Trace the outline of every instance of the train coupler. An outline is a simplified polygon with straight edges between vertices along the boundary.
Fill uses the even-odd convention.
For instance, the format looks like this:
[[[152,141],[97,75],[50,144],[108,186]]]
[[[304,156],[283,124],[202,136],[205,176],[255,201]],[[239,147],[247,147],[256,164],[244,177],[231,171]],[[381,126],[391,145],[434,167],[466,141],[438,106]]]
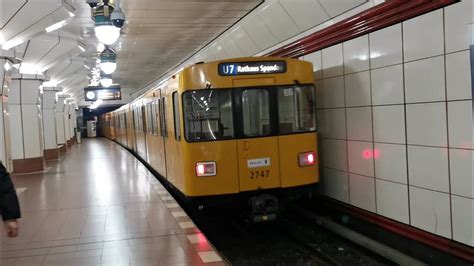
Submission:
[[[249,201],[251,208],[251,215],[253,222],[264,222],[276,220],[278,212],[278,200],[275,196],[267,194],[252,197]]]

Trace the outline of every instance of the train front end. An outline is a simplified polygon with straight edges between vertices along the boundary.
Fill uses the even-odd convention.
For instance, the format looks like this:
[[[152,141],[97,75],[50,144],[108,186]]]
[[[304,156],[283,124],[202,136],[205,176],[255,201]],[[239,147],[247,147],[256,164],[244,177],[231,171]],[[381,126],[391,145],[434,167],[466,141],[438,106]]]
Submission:
[[[309,62],[291,59],[271,58],[243,58],[235,60],[198,64],[183,71],[182,83],[185,90],[182,94],[182,104],[185,144],[182,148],[185,170],[184,194],[189,197],[244,194],[248,195],[254,212],[261,214],[259,219],[269,219],[272,208],[278,206],[276,194],[280,191],[285,191],[319,182],[315,103],[315,95],[312,66]]]

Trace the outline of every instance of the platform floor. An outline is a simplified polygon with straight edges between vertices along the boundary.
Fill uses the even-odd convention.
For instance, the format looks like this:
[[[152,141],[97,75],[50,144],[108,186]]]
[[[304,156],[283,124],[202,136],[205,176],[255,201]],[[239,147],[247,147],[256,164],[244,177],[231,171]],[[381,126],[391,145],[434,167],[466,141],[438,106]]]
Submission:
[[[14,176],[13,179],[19,196],[23,217],[20,221],[20,237],[12,239],[7,238],[3,230],[0,243],[1,256],[0,265],[177,265],[224,265],[220,257],[189,217],[156,179],[135,157],[120,146],[108,140],[102,139],[85,139],[82,144],[75,145],[58,161],[49,162],[44,173]]]

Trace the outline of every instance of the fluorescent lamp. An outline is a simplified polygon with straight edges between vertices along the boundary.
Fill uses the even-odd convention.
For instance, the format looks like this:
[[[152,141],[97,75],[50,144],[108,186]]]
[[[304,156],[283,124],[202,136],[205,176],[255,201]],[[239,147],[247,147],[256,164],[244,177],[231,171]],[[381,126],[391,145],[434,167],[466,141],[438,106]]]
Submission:
[[[2,49],[7,50],[8,50],[13,47],[14,47],[23,43],[25,41],[22,39],[13,39],[15,40],[11,40],[6,42],[2,45]]]
[[[95,27],[95,34],[99,41],[107,45],[110,45],[116,42],[120,36],[120,28],[118,28],[112,25],[99,25]]]
[[[100,69],[106,74],[111,74],[116,70],[117,64],[114,62],[104,62],[100,63]]]
[[[79,45],[78,44],[78,48],[82,50],[82,52],[85,52],[86,50],[83,46]]]
[[[62,20],[64,21],[61,21],[50,26],[45,29],[47,33],[51,32],[60,28],[61,28],[67,24],[67,20]]]

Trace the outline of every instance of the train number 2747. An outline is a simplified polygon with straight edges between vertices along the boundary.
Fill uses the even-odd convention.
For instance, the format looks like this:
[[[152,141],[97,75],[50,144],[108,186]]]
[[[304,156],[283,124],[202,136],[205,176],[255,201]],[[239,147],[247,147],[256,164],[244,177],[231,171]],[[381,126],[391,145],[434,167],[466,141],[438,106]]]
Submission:
[[[270,171],[268,170],[262,170],[260,171],[251,171],[250,174],[250,179],[254,179],[265,178],[269,176]]]

